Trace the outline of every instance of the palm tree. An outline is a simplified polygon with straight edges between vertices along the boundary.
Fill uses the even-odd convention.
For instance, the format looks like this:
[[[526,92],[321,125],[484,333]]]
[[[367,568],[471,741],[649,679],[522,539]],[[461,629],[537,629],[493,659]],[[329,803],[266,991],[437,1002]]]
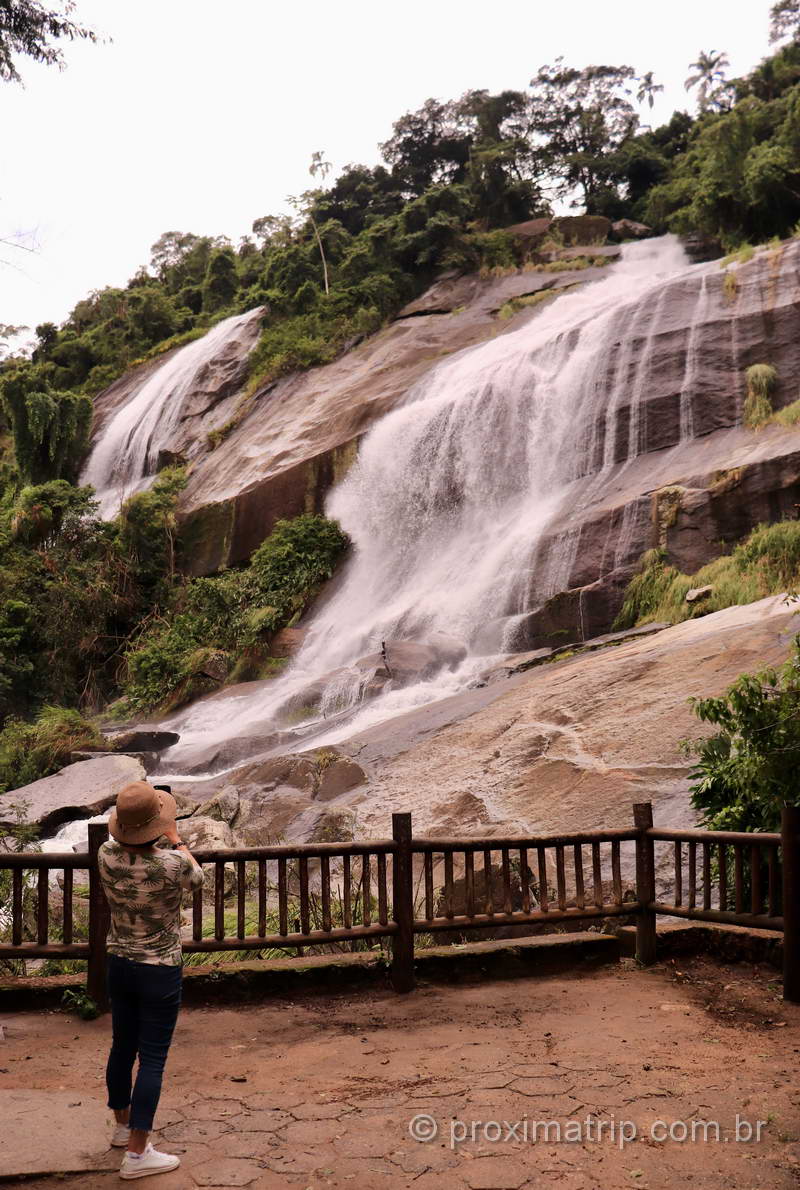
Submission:
[[[714,100],[716,94],[721,88],[725,81],[725,69],[730,65],[726,52],[717,52],[712,49],[710,52],[701,51],[697,61],[689,65],[692,72],[687,78],[684,85],[687,91],[698,85],[698,107],[701,112],[705,112]]]
[[[653,71],[647,71],[641,78],[637,79],[639,86],[637,92],[637,102],[641,104],[646,100],[651,110],[653,108],[655,94],[664,90],[663,85],[653,83]]]

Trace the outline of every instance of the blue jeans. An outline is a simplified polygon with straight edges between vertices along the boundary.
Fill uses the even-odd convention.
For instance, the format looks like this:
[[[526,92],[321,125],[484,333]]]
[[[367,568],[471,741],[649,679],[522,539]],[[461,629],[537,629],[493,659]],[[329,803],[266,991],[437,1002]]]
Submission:
[[[108,959],[108,990],[111,1003],[113,1038],[106,1073],[109,1109],[122,1110],[130,1106],[130,1128],[151,1132],[161,1089],[163,1071],[181,1003],[182,967],[147,964],[112,955]],[[132,1072],[138,1053],[139,1063],[136,1080],[132,1091]]]

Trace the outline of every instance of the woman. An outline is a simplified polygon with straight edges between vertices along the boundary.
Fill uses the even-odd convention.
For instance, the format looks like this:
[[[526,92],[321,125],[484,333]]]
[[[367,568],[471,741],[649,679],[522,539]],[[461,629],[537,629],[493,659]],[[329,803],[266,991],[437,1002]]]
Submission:
[[[181,1002],[182,964],[180,913],[182,890],[199,888],[203,882],[202,870],[178,835],[175,820],[176,804],[170,793],[158,791],[146,782],[136,782],[121,790],[109,820],[110,839],[98,852],[100,875],[112,916],[108,940],[108,986],[112,1012],[113,1040],[107,1067],[108,1106],[113,1109],[117,1124],[111,1144],[126,1149],[119,1174],[125,1180],[166,1172],[179,1166],[179,1157],[157,1152],[148,1140],[161,1090],[162,1074]],[[132,1069],[138,1053],[139,1064],[132,1090]],[[162,836],[170,845],[169,849],[156,847]]]

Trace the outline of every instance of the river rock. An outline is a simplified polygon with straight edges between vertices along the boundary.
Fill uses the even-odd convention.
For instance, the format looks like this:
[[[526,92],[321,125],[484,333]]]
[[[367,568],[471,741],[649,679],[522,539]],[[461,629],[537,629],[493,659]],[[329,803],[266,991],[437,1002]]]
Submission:
[[[26,820],[39,826],[40,832],[44,837],[51,835],[65,822],[102,813],[111,806],[120,790],[130,783],[145,778],[145,769],[139,761],[129,756],[108,754],[66,766],[53,775],[0,795],[0,828],[11,826],[15,822],[10,808],[13,803],[24,805]]]

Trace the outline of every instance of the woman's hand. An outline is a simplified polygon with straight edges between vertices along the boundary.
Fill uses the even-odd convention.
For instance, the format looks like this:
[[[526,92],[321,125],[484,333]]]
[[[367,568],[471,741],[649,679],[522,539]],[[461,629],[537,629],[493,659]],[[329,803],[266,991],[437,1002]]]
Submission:
[[[176,846],[181,844],[181,840],[178,834],[176,823],[164,831],[164,836],[168,842]]]

